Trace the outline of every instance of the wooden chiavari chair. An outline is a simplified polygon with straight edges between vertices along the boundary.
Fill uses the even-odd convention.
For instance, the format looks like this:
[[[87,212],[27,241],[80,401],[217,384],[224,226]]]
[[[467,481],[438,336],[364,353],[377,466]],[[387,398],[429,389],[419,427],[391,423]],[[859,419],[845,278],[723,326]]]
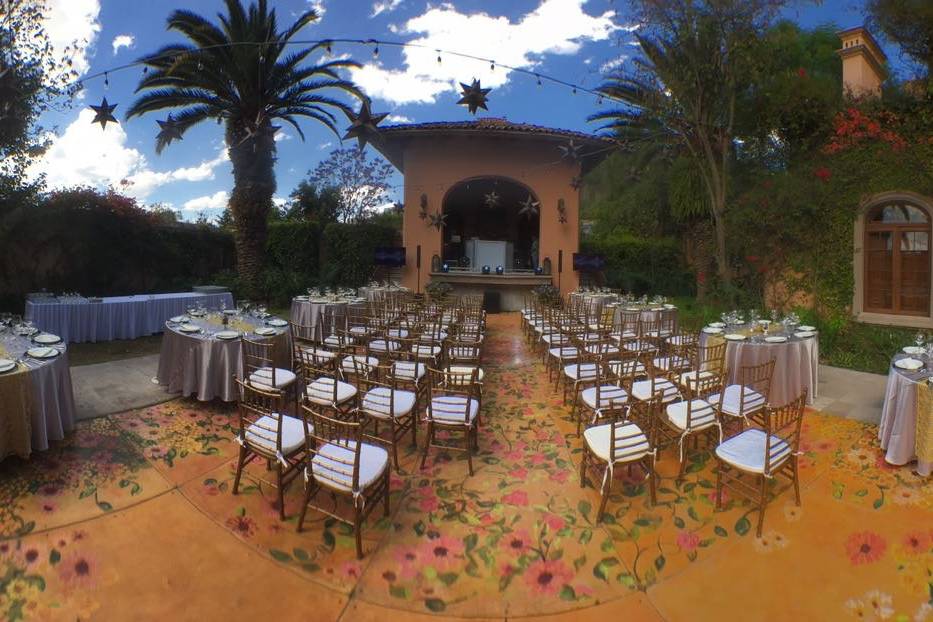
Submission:
[[[602,356],[596,353],[587,353],[584,361],[594,363],[596,372],[592,385],[582,390],[579,395],[579,399],[574,409],[574,417],[577,423],[577,436],[580,436],[582,426],[584,422],[589,425],[595,424],[603,415],[604,411],[620,409],[626,411],[625,418],[627,418],[629,396],[627,391],[614,381],[614,377],[605,367]]]
[[[631,466],[638,465],[645,471],[645,478],[648,482],[650,504],[656,504],[656,483],[657,475],[655,469],[656,451],[650,440],[650,432],[646,432],[637,424],[627,418],[628,411],[624,405],[609,403],[601,412],[602,418],[608,422],[588,427],[583,434],[584,439],[580,473],[580,484],[582,489],[586,484],[588,471],[592,471],[596,478],[600,480],[601,501],[596,515],[597,523],[601,521],[610,494],[614,476],[614,468],[621,465]],[[650,405],[651,410],[656,409],[659,400],[653,400]]]
[[[685,441],[692,436],[712,433],[716,433],[718,442],[722,440],[722,429],[717,409],[709,400],[710,396],[722,393],[724,381],[722,374],[714,374],[707,376],[701,375],[689,383],[689,389],[686,393],[686,399],[665,405],[663,421],[666,425],[663,430],[677,440],[679,448],[680,472],[678,478],[683,477],[686,467],[684,448]]]
[[[807,392],[805,388],[802,394],[791,402],[778,408],[765,407],[762,412],[763,429],[748,428],[720,443],[714,452],[718,463],[716,490],[716,508],[721,510],[722,490],[726,488],[758,504],[759,516],[756,533],[760,537],[762,532],[765,510],[768,500],[768,483],[780,474],[793,482],[796,506],[800,506],[801,502],[799,486],[798,453],[802,423],[806,402]],[[744,481],[743,476],[748,476],[757,481],[757,485]]]
[[[339,350],[339,346],[332,347],[327,344],[319,344],[314,335],[314,327],[293,322],[289,322],[291,331],[293,346],[293,368],[300,369],[301,362],[301,352],[303,351],[311,355],[320,367],[330,367],[334,366]]]
[[[685,353],[689,360],[688,370],[672,375],[676,383],[686,392],[692,392],[695,385],[702,379],[709,379],[717,376],[725,383],[726,371],[725,367],[726,341],[712,342],[705,345],[696,344],[685,348]]]
[[[282,391],[294,389],[296,374],[289,370],[276,367],[274,363],[274,342],[270,340],[258,341],[242,336],[241,360],[244,376],[249,384],[264,390],[272,389]]]
[[[332,412],[340,418],[347,418],[356,407],[357,403],[358,391],[357,387],[342,380],[340,370],[322,367],[316,364],[314,357],[302,351],[301,356],[301,371],[303,379],[307,383],[304,390],[304,403],[323,412]]]
[[[478,448],[478,419],[480,403],[475,368],[469,374],[433,369],[429,369],[428,398],[426,412],[427,432],[421,464],[423,470],[430,447],[437,447],[467,452],[469,475],[473,475],[472,456],[474,449]],[[463,433],[465,447],[461,448],[448,444],[441,445],[436,443],[435,436],[438,429]]]
[[[739,368],[739,383],[726,386],[721,395],[717,396],[711,396],[710,400],[717,405],[720,414],[741,422],[743,427],[747,427],[750,421],[763,425],[762,413],[769,402],[774,368],[777,361],[773,358],[768,361],[757,365],[743,366]]]
[[[613,340],[617,342],[622,348],[627,342],[637,341],[639,337],[640,320],[641,312],[636,310],[622,308],[619,312],[619,320],[618,325],[614,324],[612,335]]]
[[[361,394],[359,412],[370,419],[374,426],[373,433],[375,437],[391,445],[395,470],[399,471],[398,450],[397,445],[401,438],[410,431],[412,444],[417,445],[417,427],[416,423],[418,396],[416,392],[401,388],[399,381],[393,374],[391,365],[377,367],[376,373],[358,377]],[[387,424],[389,429],[389,439],[382,438],[379,428],[380,423]]]
[[[305,491],[304,504],[297,523],[297,531],[301,532],[308,508],[312,508],[326,515],[353,526],[355,537],[357,559],[362,559],[363,553],[361,538],[362,523],[382,500],[385,516],[389,516],[389,480],[388,455],[385,448],[366,442],[361,422],[329,417],[312,407],[302,405],[306,421],[304,429],[308,454],[305,469]],[[353,519],[348,519],[334,512],[333,496],[343,496],[349,498],[353,507]],[[320,493],[324,493],[329,501],[321,505],[313,504]]]
[[[298,475],[305,454],[304,429],[300,419],[283,414],[284,401],[282,392],[274,389],[264,389],[234,377],[238,390],[238,401],[237,405],[239,424],[236,440],[240,446],[232,492],[238,495],[238,487],[244,467],[257,458],[266,460],[269,467],[274,465],[280,518],[285,520],[284,489]]]

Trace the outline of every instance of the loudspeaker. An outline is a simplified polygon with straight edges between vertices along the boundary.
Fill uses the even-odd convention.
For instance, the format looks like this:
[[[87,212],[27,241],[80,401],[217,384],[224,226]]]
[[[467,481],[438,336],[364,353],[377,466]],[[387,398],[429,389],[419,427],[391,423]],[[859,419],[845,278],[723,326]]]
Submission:
[[[418,245],[416,249],[416,268],[420,270],[421,266],[421,245]]]
[[[562,273],[562,271],[563,251],[559,249],[558,254],[558,274]]]

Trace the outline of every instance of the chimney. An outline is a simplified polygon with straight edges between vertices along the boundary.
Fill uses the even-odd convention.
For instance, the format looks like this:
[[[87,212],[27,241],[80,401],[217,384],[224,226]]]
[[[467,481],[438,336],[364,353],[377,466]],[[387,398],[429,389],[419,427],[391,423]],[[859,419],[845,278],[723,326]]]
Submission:
[[[854,97],[877,96],[881,94],[881,85],[887,76],[886,63],[886,56],[872,35],[864,27],[856,27],[836,33],[841,39],[842,47],[837,51],[842,59],[843,67],[843,87],[845,92]]]

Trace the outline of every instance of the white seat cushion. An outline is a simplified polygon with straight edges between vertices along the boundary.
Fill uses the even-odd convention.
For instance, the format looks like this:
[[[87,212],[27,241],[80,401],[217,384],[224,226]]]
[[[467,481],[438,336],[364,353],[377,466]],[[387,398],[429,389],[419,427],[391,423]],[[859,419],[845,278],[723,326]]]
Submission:
[[[334,402],[334,379],[326,377],[322,377],[315,380],[308,385],[306,394],[309,400],[313,403],[323,405],[332,405]],[[340,381],[337,381],[337,391],[336,404],[340,405],[353,398],[357,393],[357,388],[351,384]]]
[[[349,332],[355,335],[363,336],[368,334],[372,331],[369,327],[360,325],[361,326],[354,326],[350,327]]]
[[[315,480],[330,487],[347,492],[352,491],[352,477],[354,454],[356,447],[356,441],[347,441],[340,444],[328,443],[322,446],[311,461],[311,473]],[[367,488],[383,475],[388,465],[388,452],[383,448],[363,442],[360,451],[359,473],[358,482],[360,491]]]
[[[614,360],[608,362],[607,365],[613,374],[622,375],[623,373],[632,374],[636,376],[646,374],[647,370],[644,364],[638,360],[632,361],[626,361],[624,366],[622,361]]]
[[[396,361],[392,367],[392,374],[399,379],[415,381],[413,382],[417,383],[426,375],[426,366],[422,363],[417,363],[410,361]]]
[[[436,357],[440,352],[442,347],[425,344],[416,344],[412,346],[411,352],[419,357]]]
[[[579,352],[577,348],[572,346],[565,346],[561,347],[556,347],[548,350],[549,356],[562,360],[575,360],[579,357]]]
[[[388,336],[394,338],[401,338],[403,339],[408,337],[409,331],[403,328],[399,328],[395,329],[390,329],[386,332]]]
[[[467,406],[467,398],[462,396],[439,396],[433,398],[428,407],[429,417],[436,421],[444,424],[465,423],[472,423],[478,413],[479,407],[477,400],[473,399],[469,399],[469,406]]]
[[[564,375],[572,380],[590,380],[596,377],[597,373],[596,363],[584,363],[582,364],[572,364],[564,367]]]
[[[281,389],[288,386],[295,381],[296,377],[294,373],[288,370],[279,368],[275,368],[274,373],[274,384],[273,381],[273,372],[272,368],[259,368],[249,378],[249,383],[261,389]]]
[[[743,387],[740,385],[730,385],[725,388],[723,394],[721,412],[733,416],[746,416],[762,409],[765,404],[765,397],[750,387]],[[712,405],[717,405],[720,399],[720,394],[710,395],[708,400]],[[744,388],[744,405],[742,402],[742,396]],[[744,413],[741,411],[744,406]]]
[[[657,349],[655,345],[647,342],[637,341],[632,341],[625,343],[621,346],[626,350],[632,352],[653,351]]]
[[[585,351],[591,354],[613,355],[617,355],[621,352],[618,347],[614,345],[606,343],[601,344],[592,344],[585,346]]]
[[[554,333],[545,335],[541,338],[544,342],[552,346],[564,345],[570,343],[571,339],[568,335],[561,333]]]
[[[400,342],[388,340],[380,339],[371,341],[369,345],[370,350],[384,352],[393,352],[399,350],[401,347]]]
[[[281,450],[283,455],[288,455],[302,446],[305,442],[304,426],[301,420],[287,415],[261,416],[256,422],[248,426],[245,432],[245,437],[248,444],[273,454],[277,451],[276,438],[279,421],[281,421],[282,429],[282,446]]]
[[[650,445],[646,436],[636,424],[628,422],[618,422],[611,424],[605,424],[587,428],[584,432],[584,440],[592,453],[605,462],[609,462],[611,458],[610,444],[613,424],[617,429],[615,431],[616,439],[615,462],[625,462],[637,460],[651,453]]]
[[[709,379],[714,377],[714,373],[707,371],[700,371],[698,377],[696,370],[692,370],[681,374],[678,379],[680,384],[684,386],[688,386],[692,388],[696,385],[700,384]],[[713,399],[709,401],[713,404]],[[706,386],[708,392],[708,383]],[[697,379],[699,376],[699,384]]]
[[[761,429],[750,428],[733,437],[726,440],[716,448],[716,455],[721,459],[729,464],[746,471],[763,474],[765,465],[766,433]],[[775,435],[771,435],[771,466],[772,471],[786,461],[791,454],[791,449],[788,443]]]
[[[599,405],[596,404],[596,399],[597,387],[591,387],[584,390],[581,394],[582,401],[592,410],[607,408],[612,406],[621,407],[627,401],[628,395],[624,389],[616,385],[608,384],[599,386]]]
[[[648,331],[645,335],[651,338],[662,338],[670,336],[672,334],[672,330],[663,329],[659,330]]]
[[[368,414],[377,417],[387,419],[391,415],[397,418],[408,414],[413,410],[416,397],[413,392],[397,389],[393,390],[387,387],[376,387],[365,393],[361,401],[361,409]]]
[[[676,399],[678,392],[677,388],[673,383],[666,379],[655,379],[654,390],[655,394],[662,393],[662,402],[666,403]],[[634,382],[632,386],[632,396],[637,399],[643,401],[649,401],[652,397],[652,388],[651,379]]]
[[[484,377],[484,373],[483,369],[476,366],[466,365],[451,365],[447,367],[447,372],[458,375],[461,374],[464,376],[459,376],[463,378],[462,382],[456,382],[456,384],[460,384],[467,385],[469,379],[467,375],[472,373],[475,368],[476,372],[476,382],[482,382]]]
[[[348,336],[340,335],[331,335],[324,339],[324,344],[331,347],[344,347],[353,343],[354,339]]]
[[[336,353],[332,351],[320,348],[307,347],[303,347],[302,352],[311,359],[314,364],[318,365],[330,363],[336,357]]]
[[[715,409],[707,401],[700,399],[694,399],[689,402],[690,414],[690,430],[698,430],[716,424],[716,416]],[[670,404],[666,408],[667,419],[676,427],[681,430],[687,430],[688,401],[682,401]]]
[[[675,355],[670,356],[660,357],[653,358],[653,364],[656,368],[668,371],[686,368],[690,366],[690,362],[687,358]]]
[[[675,335],[666,339],[666,343],[673,345],[682,345],[690,343],[696,343],[697,339],[694,335]]]
[[[367,374],[372,372],[379,362],[377,358],[373,357],[368,357],[364,355],[349,355],[344,358],[341,363],[341,368],[344,373],[353,374],[357,373],[357,369]],[[356,364],[353,363],[355,358]]]

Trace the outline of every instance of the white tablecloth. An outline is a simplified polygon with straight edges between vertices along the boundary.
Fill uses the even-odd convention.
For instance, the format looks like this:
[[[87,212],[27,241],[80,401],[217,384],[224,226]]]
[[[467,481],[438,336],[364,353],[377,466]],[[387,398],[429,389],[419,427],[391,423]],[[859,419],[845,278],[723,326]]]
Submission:
[[[211,294],[184,292],[163,294],[124,296],[103,298],[102,302],[92,303],[85,300],[77,302],[60,302],[55,299],[48,301],[27,301],[25,317],[42,330],[61,336],[65,341],[74,343],[110,341],[118,339],[132,339],[161,332],[167,319],[182,314],[192,305],[202,304],[210,309],[219,309],[223,302],[228,309],[234,307],[231,293]]]
[[[886,450],[885,459],[889,464],[900,465],[908,464],[916,459],[915,442],[917,427],[917,399],[918,383],[927,381],[930,372],[907,373],[893,366],[892,362],[886,387],[885,396],[879,427],[879,438],[882,449]],[[918,461],[917,472],[925,476],[929,476],[933,467],[930,462]],[[903,358],[902,354],[894,359]]]

